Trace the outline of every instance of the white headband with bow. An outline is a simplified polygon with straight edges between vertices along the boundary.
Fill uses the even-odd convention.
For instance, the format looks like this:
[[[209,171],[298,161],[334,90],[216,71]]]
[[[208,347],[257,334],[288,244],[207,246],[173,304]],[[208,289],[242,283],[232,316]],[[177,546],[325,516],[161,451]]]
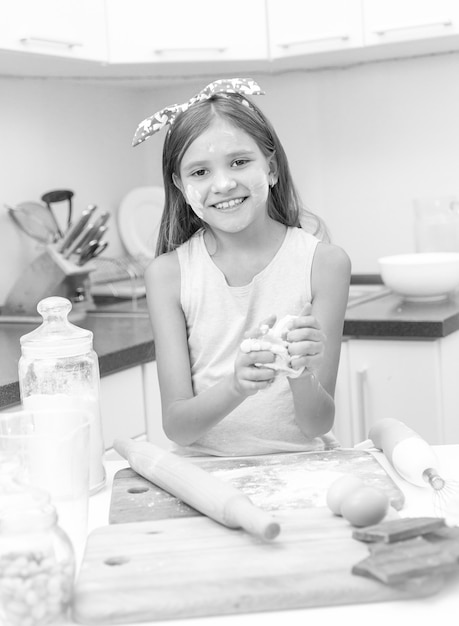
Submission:
[[[135,147],[163,128],[167,125],[172,125],[178,114],[185,111],[191,106],[199,101],[206,100],[218,93],[227,94],[254,95],[264,95],[264,92],[254,80],[242,78],[234,78],[232,79],[221,79],[211,83],[185,103],[168,106],[142,121],[138,126],[133,139],[132,145]]]

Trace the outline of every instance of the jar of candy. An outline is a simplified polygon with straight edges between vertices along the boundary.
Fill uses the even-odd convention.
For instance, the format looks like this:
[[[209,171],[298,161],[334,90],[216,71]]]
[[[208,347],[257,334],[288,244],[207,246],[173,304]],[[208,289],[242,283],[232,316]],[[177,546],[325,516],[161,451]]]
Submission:
[[[58,525],[56,511],[50,503],[49,495],[44,491],[27,487],[17,479],[17,465],[9,458],[0,452],[0,623],[10,626],[41,626],[52,622],[67,612],[72,596],[75,573],[75,560],[72,546],[66,534]]]
[[[22,356],[19,361],[19,383],[21,399],[24,409],[31,411],[47,409],[56,410],[81,410],[88,414],[89,420],[90,457],[89,464],[89,493],[97,492],[106,482],[106,474],[103,459],[105,449],[104,445],[100,409],[100,379],[98,358],[93,348],[93,333],[69,322],[68,315],[73,305],[68,299],[61,297],[49,297],[40,301],[36,308],[43,318],[43,323],[36,329],[20,338]]]

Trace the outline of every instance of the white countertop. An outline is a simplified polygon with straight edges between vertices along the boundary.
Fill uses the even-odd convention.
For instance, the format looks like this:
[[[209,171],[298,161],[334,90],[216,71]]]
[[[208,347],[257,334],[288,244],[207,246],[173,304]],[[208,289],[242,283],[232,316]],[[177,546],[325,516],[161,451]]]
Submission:
[[[313,623],[318,625],[339,624],[344,621],[352,626],[376,626],[380,624],[387,626],[389,620],[396,626],[403,626],[410,623],[414,626],[429,623],[447,626],[458,623],[459,603],[459,572],[454,576],[449,577],[446,586],[437,594],[426,598],[403,601],[315,608],[258,613],[240,614],[229,616],[198,618],[161,622],[166,626],[251,626],[261,623],[265,626],[278,626],[281,620],[291,626],[303,626],[308,623]],[[433,495],[430,488],[417,487],[406,482],[397,475],[381,453],[376,453],[377,458],[405,494],[405,505],[400,514],[404,516],[440,515],[434,504]],[[117,470],[130,466],[115,453],[111,451],[106,454],[107,484],[101,491],[90,498],[88,533],[98,527],[107,525],[113,478]],[[440,473],[446,478],[456,482],[454,493],[456,499],[450,499],[448,523],[459,524],[459,445],[432,446],[438,455]],[[74,622],[68,621],[54,626],[63,626]],[[136,626],[133,624],[125,624],[124,626]],[[143,622],[143,626],[149,623]]]

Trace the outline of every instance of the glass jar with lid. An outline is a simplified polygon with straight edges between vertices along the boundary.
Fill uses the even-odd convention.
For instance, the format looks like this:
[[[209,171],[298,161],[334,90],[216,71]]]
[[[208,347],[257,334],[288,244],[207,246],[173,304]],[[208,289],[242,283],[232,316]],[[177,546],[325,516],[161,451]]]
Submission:
[[[58,526],[56,510],[50,503],[49,495],[44,491],[21,484],[18,469],[19,465],[14,458],[0,452],[0,623],[10,626],[42,626],[52,622],[65,614],[71,602],[75,573],[75,560],[72,545],[64,531]]]
[[[415,220],[415,244],[416,252],[420,253],[435,252],[459,252],[459,198],[452,196],[443,196],[439,197],[432,197],[418,198],[414,200]]]
[[[93,332],[70,323],[67,317],[73,306],[68,299],[61,297],[49,297],[40,301],[36,308],[43,318],[43,323],[36,329],[20,338],[22,356],[19,361],[19,383],[21,399],[24,409],[32,411],[46,409],[58,410],[73,409],[80,409],[89,415],[90,456],[89,481],[90,494],[96,492],[105,484],[106,474],[103,461],[104,447],[100,408],[100,379],[98,358],[93,348]]]

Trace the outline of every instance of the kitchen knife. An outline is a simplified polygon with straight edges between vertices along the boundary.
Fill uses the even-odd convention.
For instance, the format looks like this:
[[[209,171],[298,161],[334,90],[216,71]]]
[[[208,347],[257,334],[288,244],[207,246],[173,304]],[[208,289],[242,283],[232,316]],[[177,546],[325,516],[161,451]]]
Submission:
[[[95,231],[101,227],[102,226],[106,224],[110,217],[110,213],[107,211],[103,211],[100,215],[95,221],[93,225],[93,227]]]
[[[98,256],[108,247],[109,243],[108,241],[99,241],[99,245],[98,246],[94,252],[92,256],[94,258]]]
[[[104,251],[108,245],[108,242],[102,242],[98,240],[94,239],[84,246],[79,255],[79,258],[76,265],[82,265],[92,259],[96,257]]]
[[[66,249],[63,254],[64,258],[69,259],[72,254],[76,253],[77,249],[81,248],[81,246],[85,240],[86,241],[89,230],[93,228],[93,225],[90,221],[83,229],[83,230],[71,243]]]
[[[96,240],[92,240],[83,246],[79,254],[79,257],[77,263],[80,266],[84,264],[92,258],[94,253],[99,246],[99,242]]]
[[[107,226],[104,225],[97,228],[95,223],[88,223],[86,227],[77,239],[74,240],[74,241],[64,254],[64,257],[68,259],[71,255],[75,253],[79,253],[90,241],[95,240],[99,241],[107,230]]]
[[[110,217],[110,212],[104,212],[90,225],[88,225],[86,232],[86,236],[81,240],[79,246],[77,246],[77,249],[83,246],[90,241],[94,239],[100,239],[102,234],[104,233],[106,229],[103,231],[100,230],[106,223]]]
[[[265,540],[273,540],[280,533],[280,524],[267,512],[255,506],[248,496],[231,485],[217,478],[186,459],[147,442],[115,439],[112,447],[129,462],[131,468],[148,480],[214,520],[230,528],[241,528]]]
[[[75,250],[78,254],[89,242],[94,240],[98,242],[100,241],[107,230],[107,226],[103,225],[96,228],[96,225],[93,225],[86,233]]]
[[[63,239],[58,249],[61,254],[65,252],[71,245],[80,235],[89,221],[92,215],[98,206],[94,205],[89,205],[86,210],[83,211],[81,216],[79,220],[68,230]]]

